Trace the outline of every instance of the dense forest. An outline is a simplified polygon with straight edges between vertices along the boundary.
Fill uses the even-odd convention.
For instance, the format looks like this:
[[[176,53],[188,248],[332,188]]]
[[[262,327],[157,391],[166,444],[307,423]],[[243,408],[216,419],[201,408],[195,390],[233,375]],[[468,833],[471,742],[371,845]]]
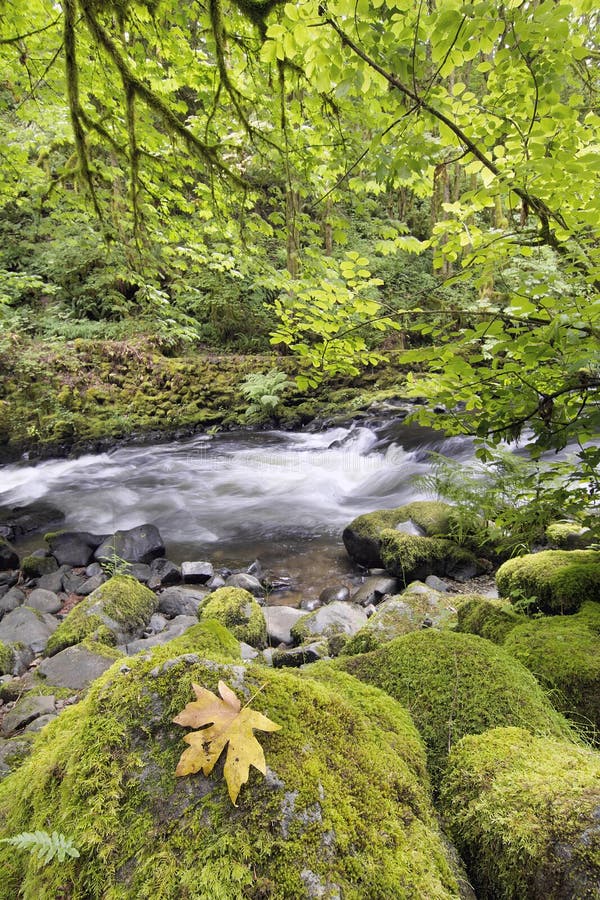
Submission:
[[[63,0],[0,0],[0,462],[0,713],[0,900],[314,900],[600,900],[600,527],[600,14],[593,0]],[[305,480],[314,502],[331,487],[341,517],[345,496],[332,469],[349,462],[357,424],[394,419],[464,439],[470,456],[414,455],[421,493],[393,509],[357,506],[343,532],[344,572],[301,599],[260,563],[225,566],[201,455],[210,441],[214,466],[249,449],[231,430],[278,430],[268,447],[282,486],[273,495],[283,533],[295,514],[284,430],[307,452],[339,453],[325,478],[313,466]],[[135,517],[141,496],[158,512],[179,459],[144,455],[147,446],[192,435],[208,443],[188,445],[189,490],[176,515],[214,540],[202,557],[173,556],[155,524]],[[83,525],[44,499],[50,478],[73,495],[54,458],[88,453],[81,476]],[[226,473],[224,487],[241,497],[248,530],[261,530],[254,497],[272,475],[244,469],[241,485]],[[24,507],[19,490],[40,476],[35,502]],[[123,445],[144,447],[139,456],[110,456]],[[329,561],[307,557],[322,578]],[[101,497],[114,491],[109,519]]]

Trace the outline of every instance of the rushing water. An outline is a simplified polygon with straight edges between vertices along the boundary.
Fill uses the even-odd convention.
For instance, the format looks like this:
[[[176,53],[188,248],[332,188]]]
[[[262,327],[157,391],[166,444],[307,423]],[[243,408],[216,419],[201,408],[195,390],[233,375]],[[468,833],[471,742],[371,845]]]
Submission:
[[[120,448],[107,453],[30,464],[22,462],[0,468],[0,505],[15,506],[43,499],[66,512],[65,527],[107,534],[148,522],[158,525],[172,560],[208,558],[217,566],[245,567],[257,556],[265,568],[275,576],[287,575],[304,596],[317,594],[323,586],[337,582],[349,571],[340,535],[345,525],[357,515],[379,508],[398,506],[424,495],[417,479],[428,471],[427,449],[436,449],[460,459],[472,456],[468,440],[444,440],[439,434],[391,423],[376,430],[355,425],[317,433],[245,432],[198,436],[188,440],[156,445]]]

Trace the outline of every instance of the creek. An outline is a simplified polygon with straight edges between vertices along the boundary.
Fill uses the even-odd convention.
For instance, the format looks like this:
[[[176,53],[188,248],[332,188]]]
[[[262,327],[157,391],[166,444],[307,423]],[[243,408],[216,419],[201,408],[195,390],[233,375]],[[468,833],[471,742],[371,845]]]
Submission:
[[[0,506],[17,506],[43,499],[65,512],[64,528],[105,534],[149,522],[157,525],[166,543],[167,556],[177,562],[187,559],[209,559],[217,568],[245,569],[256,557],[272,577],[290,582],[284,601],[317,596],[323,587],[345,581],[351,570],[341,539],[342,528],[359,514],[381,508],[391,508],[426,496],[417,479],[430,471],[427,454],[432,450],[466,461],[472,457],[471,441],[464,438],[446,438],[440,433],[392,420],[376,426],[354,424],[318,432],[237,432],[196,436],[187,440],[143,446],[130,446],[99,454],[87,454],[74,459],[47,460],[33,464],[23,461],[0,468]],[[39,537],[27,540],[28,549],[44,545]]]

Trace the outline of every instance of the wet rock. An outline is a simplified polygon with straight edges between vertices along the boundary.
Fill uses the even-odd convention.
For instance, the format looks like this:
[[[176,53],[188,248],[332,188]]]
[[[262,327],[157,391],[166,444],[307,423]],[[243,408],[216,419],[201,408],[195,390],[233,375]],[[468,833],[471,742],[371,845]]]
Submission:
[[[0,641],[9,644],[21,644],[29,649],[34,653],[41,653],[45,648],[50,637],[58,627],[58,621],[52,616],[24,606],[20,606],[4,616],[0,624]]]
[[[247,591],[256,597],[260,597],[264,595],[264,589],[260,581],[255,576],[244,573],[238,573],[229,576],[226,580],[225,585],[228,587],[238,588]]]
[[[262,612],[265,618],[267,629],[267,634],[269,642],[276,645],[282,643],[287,644],[291,644],[293,640],[290,630],[295,623],[305,615],[305,611],[283,606],[274,606],[272,607],[263,607]]]
[[[32,695],[30,694],[18,701],[12,709],[6,713],[3,719],[1,728],[3,736],[7,737],[22,729],[32,721],[40,716],[50,714],[55,712],[55,697],[51,695]]]
[[[38,588],[31,592],[27,599],[27,606],[33,609],[39,610],[40,612],[52,614],[58,612],[62,606],[62,602],[54,592]]]
[[[158,610],[168,618],[173,618],[180,615],[193,616],[197,616],[200,607],[208,595],[209,591],[204,591],[182,587],[170,587],[163,591],[158,596]]]
[[[346,602],[334,601],[334,602],[302,617],[291,627],[291,635],[299,644],[313,636],[329,637],[339,633],[344,633],[351,636],[360,630],[367,622],[367,615],[360,606]]]
[[[50,504],[43,501],[38,501],[19,507],[0,507],[0,525],[4,527],[5,535],[12,541],[15,537],[47,531],[50,526],[58,524],[64,520],[65,516],[63,512]]]
[[[10,543],[0,536],[0,570],[14,570],[19,568],[19,557],[18,555]]]
[[[146,524],[130,529],[117,531],[114,535],[110,536],[99,546],[94,555],[97,560],[111,562],[116,558],[132,563],[150,563],[155,558],[164,556],[164,543],[157,528],[151,524]]]
[[[360,605],[366,607],[370,605],[379,603],[385,595],[391,595],[397,592],[398,588],[398,582],[396,578],[392,578],[388,576],[369,576],[352,596],[352,602]]]
[[[108,669],[120,655],[117,651],[107,651],[105,647],[103,652],[95,651],[81,644],[66,648],[54,656],[41,662],[37,671],[53,686],[79,691],[85,688]]]
[[[153,560],[150,567],[151,571],[151,578],[148,583],[151,588],[160,586],[165,587],[175,586],[181,584],[183,578],[181,570],[176,564],[165,558],[158,558]]]
[[[181,572],[184,583],[191,584],[205,584],[214,576],[214,569],[211,563],[206,561],[187,561],[182,563],[181,568]]]
[[[49,545],[51,553],[60,565],[68,565],[72,567],[83,567],[88,565],[92,559],[95,551],[106,538],[106,535],[97,535],[86,532],[71,532],[65,531],[46,535],[46,540]]]
[[[321,591],[319,597],[319,601],[324,605],[337,601],[343,602],[349,600],[350,596],[350,592],[347,586],[343,585],[338,585],[336,586],[328,587]]]

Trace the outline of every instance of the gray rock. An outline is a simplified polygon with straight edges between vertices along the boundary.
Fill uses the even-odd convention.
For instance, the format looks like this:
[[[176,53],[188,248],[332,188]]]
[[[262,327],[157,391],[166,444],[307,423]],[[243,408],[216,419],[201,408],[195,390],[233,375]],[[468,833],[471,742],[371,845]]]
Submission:
[[[85,573],[89,578],[94,577],[98,575],[105,574],[101,564],[98,562],[94,562],[89,565],[85,568]]]
[[[50,615],[38,611],[25,606],[21,606],[5,615],[0,624],[0,641],[11,644],[13,643],[22,644],[34,653],[40,653],[45,649],[48,639],[58,626],[58,621]]]
[[[247,591],[256,597],[260,597],[264,595],[264,589],[261,583],[255,576],[244,573],[232,574],[226,579],[225,586],[230,587],[240,588]]]
[[[101,571],[99,573],[86,578],[79,587],[78,592],[82,596],[87,596],[90,594],[108,580],[106,575]]]
[[[256,659],[259,655],[259,652],[250,645],[240,640],[240,653],[242,660],[249,661]]]
[[[130,575],[143,584],[147,584],[152,575],[151,569],[149,565],[144,563],[132,563],[124,570],[124,574]]]
[[[209,591],[204,591],[182,587],[171,587],[161,592],[158,596],[158,610],[168,618],[173,618],[180,615],[191,616],[196,616],[200,607],[208,595]]]
[[[2,734],[6,737],[11,735],[20,729],[22,729],[32,721],[40,716],[50,714],[55,712],[55,697],[51,695],[33,695],[29,694],[18,701],[12,709],[5,714],[2,723]]]
[[[206,561],[187,561],[182,563],[181,568],[182,577],[184,582],[190,584],[205,584],[214,576],[214,569],[211,563]]]
[[[304,611],[311,612],[321,607],[322,604],[318,598],[303,598],[300,603],[300,608]]]
[[[338,585],[326,588],[322,590],[319,596],[319,600],[323,605],[336,601],[348,601],[350,597],[350,592],[347,586],[343,585]]]
[[[278,649],[274,650],[272,656],[272,664],[275,668],[290,667],[299,667],[309,663],[315,662],[327,656],[328,650],[326,642],[318,641],[299,646],[294,648]]]
[[[410,535],[419,536],[423,536],[427,533],[415,523],[410,519],[404,522],[400,522],[395,526],[395,530],[402,533]]]
[[[35,657],[34,653],[29,646],[25,646],[13,645],[11,648],[13,652],[13,674],[19,676],[27,672]]]
[[[32,740],[19,737],[18,738],[0,739],[0,779],[4,778],[18,767],[31,750],[32,746]]]
[[[53,614],[57,612],[61,609],[62,603],[55,593],[51,591],[38,588],[33,590],[27,599],[27,606],[31,608],[39,610],[41,612]]]
[[[263,607],[262,611],[266,621],[269,642],[276,645],[280,643],[291,644],[293,640],[290,629],[297,621],[305,615],[304,611],[284,606],[274,606],[270,607]]]
[[[148,636],[162,632],[167,626],[169,620],[159,613],[154,613],[151,618],[146,633]]]
[[[7,571],[5,572],[0,572],[0,585],[4,588],[9,588],[16,584],[19,579],[19,572],[13,572]]]
[[[39,556],[34,553],[22,559],[21,564],[23,576],[28,579],[38,579],[44,576],[52,573],[58,571],[58,565],[54,557],[48,556]]]
[[[174,563],[167,559],[163,558],[157,558],[151,562],[151,575],[153,586],[157,587],[162,586],[167,587],[181,584],[183,579],[181,569]]]
[[[300,642],[312,636],[330,637],[336,634],[342,633],[351,636],[360,630],[367,622],[367,615],[361,607],[353,603],[334,601],[334,602],[302,617],[291,628],[292,637]]]
[[[0,570],[14,570],[19,568],[19,557],[12,545],[2,537],[0,537]]]
[[[425,584],[435,590],[441,592],[447,592],[449,589],[449,585],[444,581],[438,577],[434,575],[428,575],[425,580]]]
[[[181,615],[169,621],[165,630],[157,634],[147,638],[137,640],[127,644],[123,649],[130,656],[134,655],[139,652],[164,644],[176,637],[180,636],[191,627],[198,624],[198,620],[196,616],[189,616]]]
[[[97,561],[104,560],[109,562],[117,558],[133,563],[149,563],[155,558],[164,556],[164,543],[157,528],[151,524],[145,524],[128,530],[119,530],[113,535],[108,537],[97,549],[94,555]]]
[[[81,595],[81,589],[88,579],[85,575],[79,575],[73,572],[63,574],[63,589],[66,593],[71,594]]]
[[[259,655],[260,657],[260,661],[265,665],[269,666],[273,666],[273,655],[275,651],[274,648],[268,647],[261,651]]]
[[[51,685],[78,691],[85,688],[108,669],[115,662],[114,658],[93,651],[80,644],[66,648],[51,658],[43,660],[38,667],[38,671]]]
[[[216,590],[220,588],[225,586],[225,579],[221,574],[216,574],[207,582],[207,586],[212,590]]]
[[[51,535],[47,538],[51,553],[60,565],[65,564],[74,567],[83,567],[89,564],[97,547],[106,539],[106,535],[97,535],[86,532],[71,532],[65,531]]]
[[[35,719],[23,729],[23,734],[36,733],[42,730],[43,728],[57,717],[58,713],[55,712],[40,716]]]
[[[63,590],[63,576],[71,570],[70,566],[64,566],[60,566],[57,571],[44,575],[37,579],[37,587],[46,590],[58,593]]]
[[[396,593],[398,589],[398,584],[397,579],[387,576],[369,576],[352,596],[352,602],[365,607],[370,605],[379,603],[384,596]]]
[[[12,587],[3,597],[0,598],[0,619],[7,613],[8,613],[22,605],[25,599],[25,594],[20,589]]]

